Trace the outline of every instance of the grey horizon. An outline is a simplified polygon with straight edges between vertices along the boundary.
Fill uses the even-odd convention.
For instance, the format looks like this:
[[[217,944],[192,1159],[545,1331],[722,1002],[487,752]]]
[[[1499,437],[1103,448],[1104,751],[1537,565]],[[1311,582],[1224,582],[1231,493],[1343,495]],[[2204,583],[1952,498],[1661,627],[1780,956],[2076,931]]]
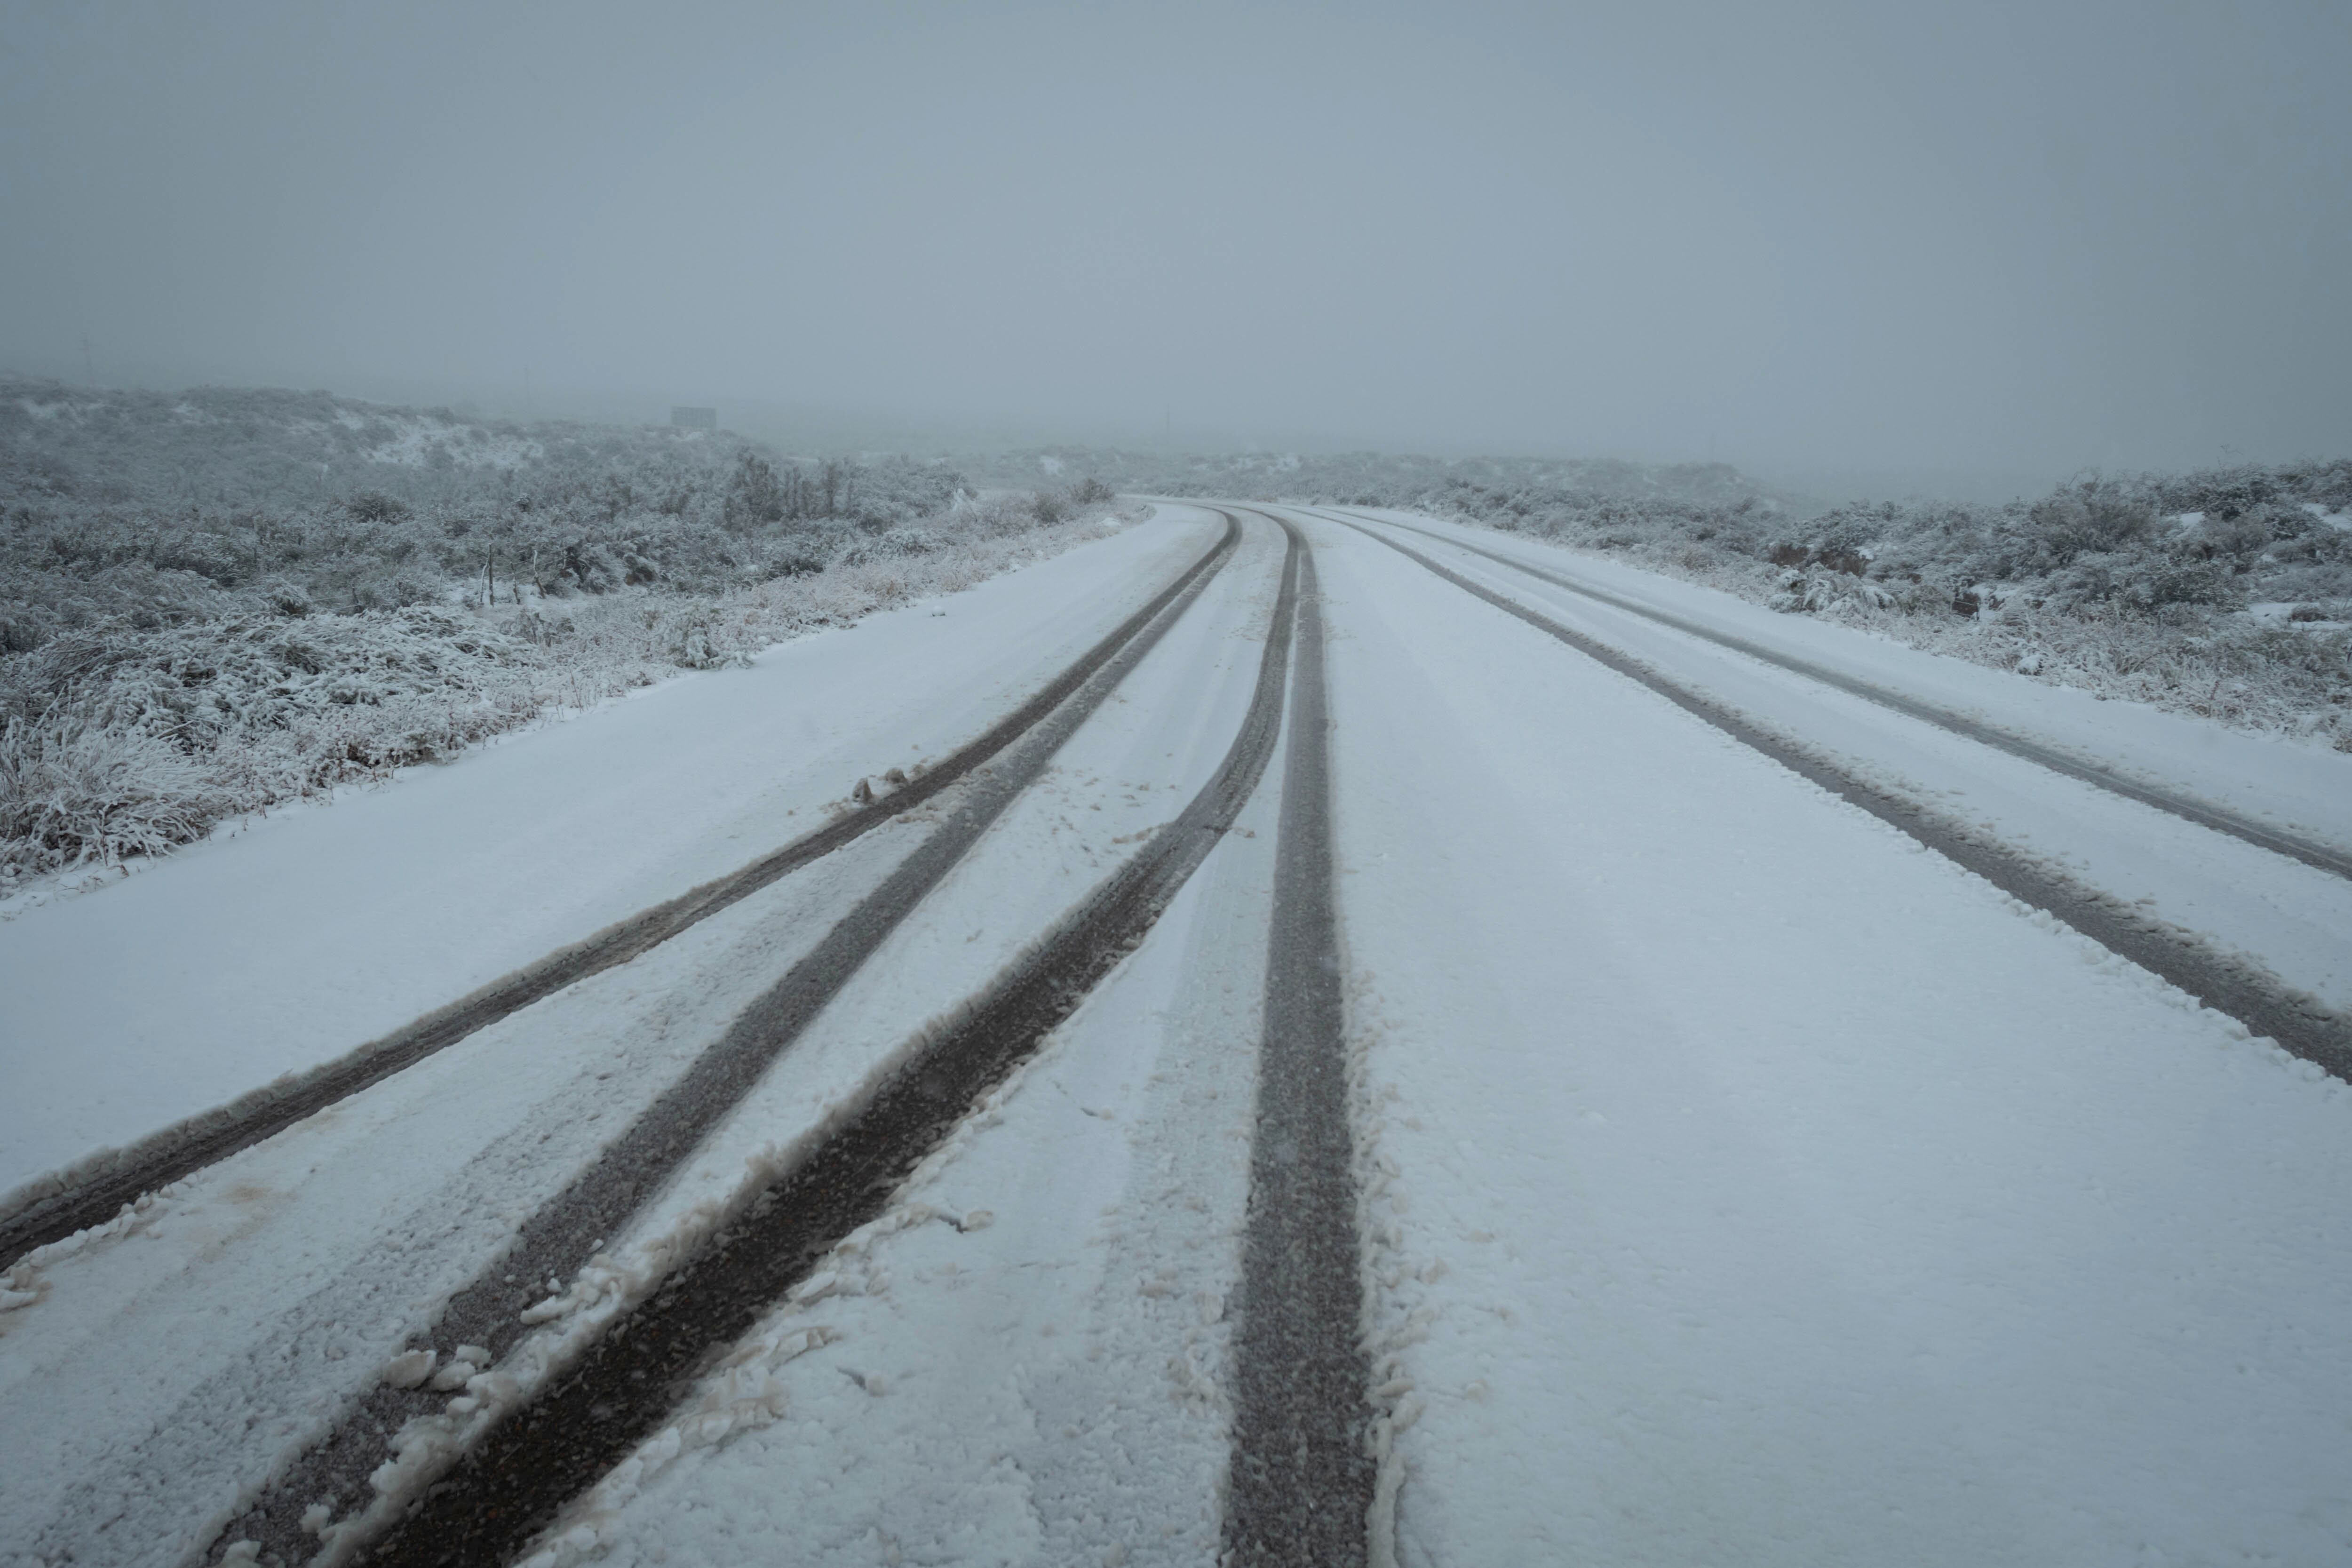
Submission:
[[[2082,467],[2177,468],[2352,452],[2352,29],[2327,5],[1990,5],[1923,16],[1865,5],[1188,7],[1180,15],[1120,5],[404,8],[333,16],[288,5],[88,7],[0,3],[0,368],[104,384],[273,384],[530,414],[663,419],[671,404],[718,405],[723,423],[760,435],[933,448],[1056,441],[1719,459],[1769,476],[1943,476],[1946,489],[2029,488]]]

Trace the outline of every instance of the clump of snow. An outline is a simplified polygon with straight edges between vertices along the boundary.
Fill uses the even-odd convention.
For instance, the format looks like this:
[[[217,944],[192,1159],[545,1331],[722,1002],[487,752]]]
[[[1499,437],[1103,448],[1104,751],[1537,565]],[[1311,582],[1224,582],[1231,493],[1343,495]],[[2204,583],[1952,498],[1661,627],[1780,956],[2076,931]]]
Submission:
[[[485,1348],[468,1345],[457,1347],[449,1363],[432,1374],[429,1385],[433,1391],[452,1393],[463,1389],[490,1363],[491,1357]]]

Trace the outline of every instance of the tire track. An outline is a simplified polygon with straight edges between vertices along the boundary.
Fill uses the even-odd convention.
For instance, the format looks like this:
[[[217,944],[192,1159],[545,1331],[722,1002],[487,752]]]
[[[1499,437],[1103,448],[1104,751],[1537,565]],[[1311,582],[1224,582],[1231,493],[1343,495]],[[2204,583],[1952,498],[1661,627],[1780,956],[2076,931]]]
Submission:
[[[907,1175],[1140,942],[1171,899],[1222,837],[1261,779],[1280,731],[1304,552],[1295,530],[1289,535],[1279,594],[1248,713],[1217,773],[1185,808],[941,1034],[876,1085],[845,1124],[647,1298],[616,1319],[580,1359],[499,1425],[365,1552],[371,1564],[492,1564],[502,1561],[655,1430],[709,1366],[756,1323],[844,1236],[884,1211]],[[299,1554],[309,1543],[289,1534],[264,1546]],[[278,1487],[288,1506],[309,1493]]]
[[[271,1086],[14,1194],[16,1207],[0,1218],[0,1270],[27,1252],[111,1218],[128,1203],[255,1143],[578,982],[636,957],[962,781],[1032,729],[1088,680],[1171,605],[1219,569],[1240,542],[1239,522],[1228,516],[1225,533],[1176,579],[995,725],[910,783],[720,879],[625,919],[286,1084]]]
[[[571,1279],[693,1152],[709,1129],[743,1097],[925,897],[1043,771],[1064,742],[1096,711],[1229,561],[1241,533],[1238,520],[1227,515],[1227,531],[1214,550],[1158,600],[1153,617],[1086,674],[1080,685],[992,763],[968,770],[971,789],[950,816],[759,998],[578,1176],[521,1225],[514,1242],[453,1297],[432,1329],[431,1342],[445,1363],[458,1345],[474,1345],[499,1361],[530,1332],[520,1315],[543,1295],[547,1279]],[[299,1515],[318,1497],[370,1495],[368,1478],[385,1457],[386,1441],[410,1419],[437,1412],[446,1396],[378,1384],[361,1394],[331,1432],[271,1482],[229,1527],[291,1563],[306,1556],[315,1544],[300,1529]]]
[[[2116,771],[1958,713],[1685,617],[1482,547],[1406,523],[1328,509],[1318,514],[1362,530],[1353,519],[1408,531],[1454,547],[1596,601],[1778,667],[2058,773],[2336,876],[2352,879],[2352,854],[2249,819],[2224,809],[2137,782]]]
[[[1391,538],[1343,518],[1331,519],[1403,555],[1444,580],[1635,682],[1819,786],[1902,832],[2021,901],[2032,905],[2337,1079],[2352,1083],[2352,1022],[2189,938],[2154,926],[2099,893],[2042,868],[1999,843],[1971,836],[1905,797],[1853,777],[1817,753],[1770,732],[1738,711],[1692,691],[1629,656],[1562,625]]]
[[[1251,1184],[1234,1342],[1234,1414],[1221,1562],[1242,1567],[1353,1568],[1365,1563],[1376,1469],[1370,1454],[1369,1363],[1361,1342],[1362,1295],[1333,878],[1322,626],[1314,567],[1295,525],[1281,521],[1303,558],[1287,751],[1279,818]]]

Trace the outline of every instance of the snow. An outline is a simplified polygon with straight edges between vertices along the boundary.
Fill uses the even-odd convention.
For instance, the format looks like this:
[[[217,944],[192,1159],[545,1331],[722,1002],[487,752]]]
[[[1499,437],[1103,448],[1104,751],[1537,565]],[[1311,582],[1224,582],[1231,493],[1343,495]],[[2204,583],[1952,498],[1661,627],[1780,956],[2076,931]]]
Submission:
[[[476,424],[456,423],[429,416],[388,409],[368,416],[348,408],[338,411],[330,421],[299,416],[285,419],[286,429],[293,433],[373,433],[378,438],[362,455],[365,461],[406,468],[430,467],[435,449],[439,447],[467,465],[509,469],[545,459],[544,443],[515,433],[490,430]],[[184,403],[172,410],[183,422],[212,422],[218,417]],[[682,433],[680,439],[699,437],[700,432]]]
[[[1670,678],[1829,757],[1843,769],[1958,824],[2001,841],[2152,919],[2190,931],[2340,1009],[2352,1010],[2352,882],[2036,765],[1788,670],[1415,535],[1399,536],[1462,574],[1647,663]],[[1966,674],[1967,711],[2035,738],[2064,736],[2077,753],[2118,732],[2067,729],[2070,693],[1957,660],[1933,658],[1843,627],[1809,625],[1802,651],[1833,667],[1926,697],[1939,688],[1911,679],[1910,661],[1927,659]],[[2352,801],[2352,759],[2140,709],[2164,737],[2194,736],[2189,769],[2144,741],[2098,760],[2131,763],[2140,774],[2210,773],[2199,752],[2210,745],[2247,766],[2233,805],[2266,816],[2258,786],[2277,783],[2316,792],[2331,773],[2343,797]],[[1685,614],[1703,615],[1723,597],[1654,577],[1651,586],[1685,590],[1685,597],[1650,596]],[[1547,569],[1588,573],[1589,560],[1545,551]]]
[[[1372,1531],[1379,1562],[1834,1564],[2347,1560],[2352,1283],[2352,1091],[1677,709],[1346,528],[1310,521],[1327,603],[1337,844],[1380,1479]],[[1220,761],[1249,698],[1280,547],[1256,522],[1231,565],[676,1176],[574,1280],[550,1280],[535,1331],[497,1366],[479,1346],[423,1349],[438,1306],[925,834],[952,796],[30,1259],[0,1282],[0,1452],[10,1457],[0,1562],[181,1563],[358,1391],[389,1376],[448,1397],[396,1438],[366,1493],[319,1500],[303,1519],[334,1557],[631,1301],[1181,808]],[[1226,1455],[1227,1300],[1238,1279],[1278,788],[1263,787],[1138,950],[897,1194],[728,1353],[656,1434],[523,1553],[535,1568],[678,1561],[1213,1563]],[[944,600],[806,641],[218,845],[0,929],[0,985],[73,1061],[0,1058],[5,1182],[322,1058],[606,921],[744,862],[815,819],[856,780],[951,746],[1070,657],[1214,536],[1212,517],[1171,505],[1151,524]],[[1883,780],[2334,997],[2346,994],[2343,893],[2318,874],[1675,632],[1465,558],[1449,563]],[[1613,568],[1622,590],[2333,837],[2352,819],[2332,757],[2047,688]]]
[[[1598,587],[1853,676],[1886,686],[2041,742],[2096,759],[2135,777],[2344,847],[2352,848],[2352,756],[2294,737],[2242,731],[2135,702],[2104,700],[2087,692],[2050,686],[1961,660],[1916,650],[1853,628],[1774,612],[1724,594],[1607,560],[1491,531],[1411,514],[1348,509],[1411,523],[1413,527],[1584,579]],[[1403,535],[1404,542],[1420,549],[1423,535]]]
[[[1341,900],[1377,1192],[1369,1208],[1376,1374],[1396,1402],[1400,1561],[1805,1563],[2342,1560],[2352,1532],[2336,1472],[2352,1402],[2352,1351],[2336,1330],[2352,1284],[2352,1226],[2334,1196],[2352,1176],[2352,1092],[1705,726],[1370,542],[1333,540],[1322,558],[1330,621]]]
[[[537,442],[514,435],[487,435],[479,428],[422,416],[405,416],[377,421],[390,426],[394,433],[389,439],[380,440],[366,453],[369,461],[404,467],[428,467],[436,449],[446,450],[468,464],[510,469],[543,457],[543,447]],[[367,429],[372,422],[343,417],[340,422],[360,429]]]
[[[98,898],[59,901],[0,926],[0,993],[11,1000],[0,1027],[0,1194],[95,1151],[123,1145],[279,1077],[331,1059],[564,944],[741,865],[816,826],[860,777],[951,751],[1096,640],[1215,537],[1194,517],[1159,521],[956,595],[771,648],[751,668],[690,675],[565,725],[527,732],[321,809],[257,821],[238,837],[194,846]]]
[[[40,1300],[0,1322],[0,1451],[11,1455],[9,1525],[0,1539],[96,1561],[174,1563],[226,1517],[245,1485],[322,1431],[339,1407],[416,1342],[446,1300],[509,1241],[521,1217],[555,1193],[919,837],[920,826],[888,825],[643,955],[486,1029],[282,1133],[150,1198],[120,1221],[32,1254],[7,1279]],[[71,1400],[30,1397],[32,1390],[73,1390]]]
[[[0,1451],[22,1455],[10,1479],[16,1528],[45,1554],[69,1550],[86,1559],[169,1562],[227,1518],[243,1487],[314,1436],[350,1394],[408,1352],[450,1293],[507,1242],[519,1220],[562,1184],[924,834],[919,820],[888,825],[646,954],[509,1018],[153,1198],[123,1222],[35,1254],[8,1281],[41,1298],[0,1336]],[[1057,768],[952,875],[897,942],[737,1115],[635,1232],[614,1240],[577,1285],[553,1282],[562,1308],[504,1364],[467,1378],[444,1425],[408,1431],[377,1480],[394,1498],[428,1474],[451,1445],[520,1398],[579,1333],[591,1331],[742,1194],[748,1158],[777,1159],[827,1124],[866,1080],[1133,847],[1139,830],[1170,818],[1222,755],[1248,696],[1277,552],[1256,539],[1060,756]],[[1006,615],[1074,625],[1092,611],[1050,574]],[[1176,559],[1190,561],[1222,524],[1192,513],[1168,521]],[[1167,577],[1169,562],[1146,550],[1126,555],[1128,604]],[[37,1387],[75,1390],[65,1407],[7,1394]],[[1145,768],[1169,769],[1150,791],[1119,785]]]
[[[770,1319],[659,1434],[545,1534],[527,1562],[551,1568],[592,1557],[616,1563],[680,1561],[1205,1563],[1214,1559],[1226,1439],[1223,1303],[1238,1279],[1258,1000],[1255,987],[1227,983],[1262,962],[1275,811],[1263,791],[1131,959],[913,1183],[893,1213],[845,1243],[798,1298]]]

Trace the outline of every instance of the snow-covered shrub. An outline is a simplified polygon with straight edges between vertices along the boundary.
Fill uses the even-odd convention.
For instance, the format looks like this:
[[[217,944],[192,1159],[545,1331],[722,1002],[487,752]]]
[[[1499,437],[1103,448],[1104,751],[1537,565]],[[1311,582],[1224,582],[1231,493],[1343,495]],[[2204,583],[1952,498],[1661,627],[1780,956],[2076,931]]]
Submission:
[[[933,594],[957,591],[1019,563],[1099,536],[1116,524],[1099,507],[1055,527],[997,531],[995,510],[974,504],[943,514],[933,528],[896,530],[872,540],[845,524],[816,542],[839,556],[726,592],[688,595],[655,583],[562,600],[534,595],[524,605],[433,605],[334,615],[285,601],[207,621],[142,628],[119,617],[59,632],[31,651],[0,660],[0,865],[10,876],[162,850],[201,836],[221,818],[447,756],[556,709],[581,708],[680,672],[738,664],[767,645]]]
[[[2116,481],[2095,476],[2064,486],[2028,508],[2023,536],[2031,553],[2021,564],[2025,571],[2063,568],[2084,554],[2117,552],[2149,540],[2158,531],[2157,510],[2148,497]]]
[[[793,458],[737,437],[667,429],[493,424],[443,409],[393,409],[317,395],[208,389],[176,395],[88,391],[0,378],[0,720],[8,739],[0,786],[0,869],[21,873],[158,850],[204,833],[225,814],[252,810],[442,757],[556,709],[583,707],[675,673],[735,664],[772,642],[980,579],[1101,531],[1102,506],[1041,527],[1029,495],[982,497],[942,463]]]
[[[940,514],[965,491],[960,474],[940,463],[792,457],[735,435],[544,423],[527,426],[482,421],[445,410],[389,408],[317,395],[203,389],[177,395],[93,391],[0,377],[0,654],[26,651],[62,630],[124,618],[143,627],[265,607],[284,584],[321,612],[344,613],[446,602],[602,594],[653,584],[707,595],[819,566],[839,553],[834,535],[887,535]]]
[[[86,713],[67,712],[37,722],[12,717],[0,720],[0,866],[13,876],[96,861],[112,865],[128,856],[160,853],[204,836],[217,820],[224,804],[201,766],[176,746],[141,728],[103,724]]]
[[[944,547],[944,541],[936,532],[921,528],[894,529],[871,539],[861,539],[848,545],[835,559],[834,565],[858,566],[901,558],[932,553]]]
[[[1606,491],[1587,472],[1576,486],[1495,485],[1454,479],[1355,496],[1623,556],[1646,567],[1727,590],[1771,608],[1862,625],[1919,647],[2234,722],[2308,731],[2352,751],[2352,665],[2336,606],[2352,621],[2352,461],[2168,476],[2077,479],[2029,505],[1853,503],[1808,514],[1758,492],[1741,495],[1715,477],[1713,496],[1675,489],[1657,470],[1643,480],[1613,474]],[[2263,605],[2314,606],[2304,620],[2250,613]]]

